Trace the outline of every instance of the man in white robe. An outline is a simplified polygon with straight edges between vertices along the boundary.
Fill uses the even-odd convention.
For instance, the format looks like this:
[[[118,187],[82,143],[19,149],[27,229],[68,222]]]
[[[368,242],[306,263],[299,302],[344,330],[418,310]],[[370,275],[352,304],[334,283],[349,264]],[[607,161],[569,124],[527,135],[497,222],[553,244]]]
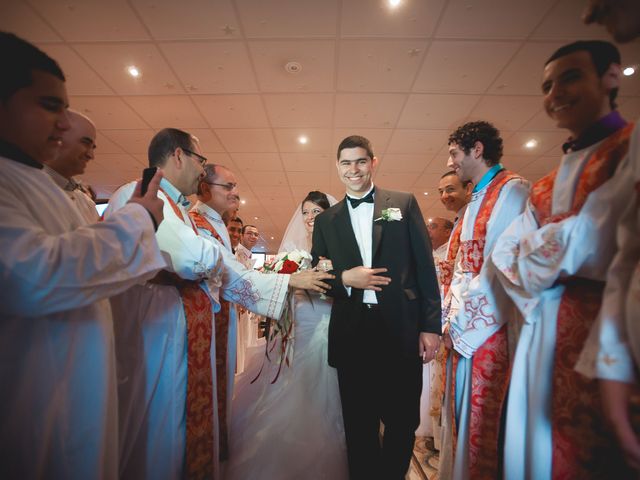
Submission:
[[[575,43],[562,47],[551,56],[544,68],[542,83],[546,113],[558,126],[570,132],[559,167],[536,183],[524,213],[514,221],[501,237],[492,257],[501,282],[522,313],[524,320],[513,364],[506,418],[504,478],[516,479],[585,478],[625,478],[624,466],[607,431],[599,406],[600,398],[596,382],[588,380],[574,371],[576,361],[600,307],[606,272],[615,252],[615,226],[632,193],[632,183],[626,155],[631,129],[615,110],[615,96],[620,83],[620,58],[616,48],[607,42],[594,41]]]
[[[509,332],[517,314],[513,305],[500,286],[494,271],[486,261],[496,245],[497,239],[511,221],[522,212],[529,192],[529,183],[517,175],[507,171],[499,162],[502,156],[502,141],[497,130],[487,122],[471,122],[460,127],[449,137],[449,155],[448,166],[454,170],[462,181],[472,180],[475,186],[460,227],[450,239],[450,248],[457,250],[452,279],[442,282],[446,294],[443,307],[444,341],[449,349],[447,365],[442,427],[442,447],[440,459],[440,474],[442,478],[496,478],[499,473],[499,419],[507,383],[509,363]],[[481,299],[469,299],[469,291],[481,292]]]
[[[617,229],[617,244],[618,250],[608,271],[602,306],[598,319],[584,348],[576,368],[580,372],[591,378],[598,378],[603,406],[603,413],[611,425],[628,464],[636,470],[640,470],[640,439],[632,421],[633,412],[638,408],[638,398],[633,399],[638,387],[637,371],[640,366],[640,331],[637,313],[640,309],[640,130],[637,122],[629,145],[629,160],[635,186],[635,191],[619,221]],[[605,25],[617,42],[628,42],[640,36],[640,3],[632,0],[591,0],[584,14],[585,23],[596,22]]]
[[[70,109],[68,115],[71,128],[63,133],[60,154],[44,164],[43,168],[64,191],[67,196],[71,199],[78,210],[87,223],[94,223],[98,221],[99,217],[96,206],[87,189],[73,177],[83,174],[89,161],[93,160],[96,147],[96,128],[92,121],[85,116]]]
[[[153,180],[145,197],[136,194],[120,213],[108,221],[88,226],[71,201],[42,169],[42,164],[59,155],[62,135],[70,128],[63,72],[53,60],[30,44],[10,34],[0,32],[0,63],[12,66],[4,71],[0,80],[0,287],[0,386],[0,478],[38,479],[117,479],[117,401],[112,319],[104,305],[108,298],[155,275],[165,264],[154,237],[154,223],[162,222],[162,202],[155,197],[160,175]]]
[[[224,301],[236,303],[240,307],[271,318],[280,318],[288,287],[318,290],[329,286],[320,281],[333,276],[320,272],[301,272],[293,276],[277,274],[263,274],[238,261],[232,252],[230,237],[222,219],[222,214],[234,206],[237,200],[237,182],[234,173],[222,165],[205,165],[205,174],[198,188],[198,201],[192,209],[190,215],[202,236],[219,245],[222,256],[222,266],[216,275],[210,278],[208,282],[211,293],[217,300],[221,293]],[[228,432],[232,405],[235,367],[236,363],[237,310],[233,304],[228,310],[228,317],[222,326],[216,318],[217,334],[226,332],[226,365],[221,364],[222,359],[218,358],[219,368],[226,368],[227,386],[218,385],[218,397],[226,403],[225,412],[219,416],[226,419],[226,426],[220,430]],[[222,387],[227,390],[221,392]]]

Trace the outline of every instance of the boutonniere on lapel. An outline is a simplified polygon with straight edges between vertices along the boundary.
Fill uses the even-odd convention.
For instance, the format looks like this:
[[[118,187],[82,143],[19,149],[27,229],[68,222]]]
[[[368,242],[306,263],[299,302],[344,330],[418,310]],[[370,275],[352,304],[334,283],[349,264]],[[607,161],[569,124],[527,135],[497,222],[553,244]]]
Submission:
[[[402,214],[400,208],[388,208],[381,211],[381,216],[373,221],[376,222],[382,220],[388,222],[395,221],[399,221],[403,219]]]

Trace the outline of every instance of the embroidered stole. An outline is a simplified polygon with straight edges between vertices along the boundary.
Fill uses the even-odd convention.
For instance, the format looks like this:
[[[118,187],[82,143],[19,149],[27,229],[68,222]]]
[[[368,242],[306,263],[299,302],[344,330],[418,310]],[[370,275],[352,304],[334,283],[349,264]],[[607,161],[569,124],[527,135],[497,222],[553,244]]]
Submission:
[[[229,401],[227,389],[228,381],[228,344],[231,303],[220,298],[221,309],[215,316],[215,333],[217,393],[220,443],[220,460],[223,461],[227,459],[229,453],[228,440],[227,407]],[[211,233],[214,238],[220,242],[222,248],[226,248],[221,237],[211,223],[199,212],[195,210],[190,210],[189,215],[197,227],[204,229]]]
[[[508,386],[509,372],[509,362],[507,332],[507,323],[485,341],[483,345],[477,349],[472,359],[472,380],[469,425],[469,479],[494,479],[500,477],[499,446],[499,434],[502,409]],[[522,177],[506,170],[501,170],[488,187],[475,221],[472,239],[460,242],[460,234],[458,238],[462,271],[478,275],[484,262],[484,251],[488,222],[504,185],[508,182]],[[456,372],[460,356],[455,350],[451,350],[452,360],[452,376],[450,384],[450,393],[452,418],[451,423],[453,430],[453,447],[454,459],[457,445],[457,435],[455,417]]]
[[[199,287],[198,282],[179,279],[176,284],[182,299],[186,319],[187,333],[187,386],[186,409],[186,466],[188,478],[213,478],[214,470],[214,445],[213,376],[210,352],[213,334],[211,301],[207,293]],[[197,236],[198,232],[188,216],[186,219],[177,205],[164,190],[160,189],[176,215],[184,221],[190,223]]]
[[[624,478],[625,473],[615,471],[625,463],[618,457],[615,439],[608,433],[601,410],[600,396],[597,380],[590,380],[575,371],[574,367],[601,306],[605,283],[576,277],[561,280],[565,286],[558,312],[556,334],[551,411],[553,448],[552,479],[597,478]],[[551,214],[553,190],[557,173],[557,169],[541,179],[533,186],[530,200],[540,225],[558,222],[578,213],[591,193],[612,177],[621,160],[627,153],[633,124],[629,124],[607,138],[586,163],[578,181],[571,209],[567,212],[555,215]]]

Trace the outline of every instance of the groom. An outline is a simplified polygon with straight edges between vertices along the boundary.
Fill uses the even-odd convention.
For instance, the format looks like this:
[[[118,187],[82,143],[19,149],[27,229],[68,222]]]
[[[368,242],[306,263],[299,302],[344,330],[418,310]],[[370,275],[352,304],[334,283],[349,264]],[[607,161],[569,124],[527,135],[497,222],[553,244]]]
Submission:
[[[440,299],[428,233],[416,200],[412,194],[384,190],[373,187],[372,176],[378,163],[368,139],[360,136],[351,136],[344,139],[338,147],[337,166],[339,177],[346,187],[346,198],[315,218],[312,253],[315,262],[324,257],[331,259],[336,278],[329,293],[334,299],[329,330],[329,364],[337,369],[347,443],[350,479],[403,479],[409,465],[415,437],[414,433],[420,422],[419,404],[422,385],[422,362],[432,361],[438,346],[441,329]],[[385,424],[382,446],[379,440],[380,420]]]

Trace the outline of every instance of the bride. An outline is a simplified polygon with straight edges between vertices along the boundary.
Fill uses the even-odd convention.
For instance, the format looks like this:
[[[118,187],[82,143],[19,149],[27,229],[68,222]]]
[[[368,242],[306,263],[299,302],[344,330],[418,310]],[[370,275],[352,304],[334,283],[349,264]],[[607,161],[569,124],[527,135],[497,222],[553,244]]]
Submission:
[[[264,367],[258,379],[252,384],[263,362],[264,351],[254,357],[248,368],[238,377],[235,389],[231,427],[230,452],[225,478],[233,480],[348,479],[348,472],[343,424],[336,371],[327,365],[328,326],[332,301],[303,290],[294,292],[294,346],[293,361],[289,367],[283,366],[276,383],[271,383],[278,369],[276,360]],[[313,190],[305,198],[290,222],[279,250],[290,252],[295,249],[310,251],[312,234],[315,217],[330,206],[329,198],[323,193]]]

